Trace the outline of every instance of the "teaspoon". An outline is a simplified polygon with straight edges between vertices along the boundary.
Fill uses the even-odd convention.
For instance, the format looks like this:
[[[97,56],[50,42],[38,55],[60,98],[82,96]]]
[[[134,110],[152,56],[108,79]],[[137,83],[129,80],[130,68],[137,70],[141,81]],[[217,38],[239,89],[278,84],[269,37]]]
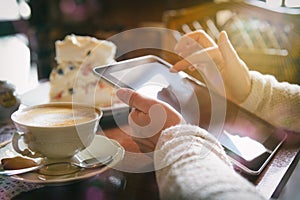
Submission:
[[[76,162],[59,162],[47,164],[43,164],[32,167],[22,169],[10,170],[6,170],[0,171],[0,175],[9,176],[21,174],[29,172],[38,170],[43,168],[47,169],[42,171],[48,171],[46,170],[50,167],[52,168],[55,166],[69,165],[70,166],[82,168],[87,169],[98,168],[109,164],[114,159],[113,156],[107,156],[103,158],[92,158],[84,160],[78,163]],[[62,173],[53,174],[54,170],[53,172],[52,170],[51,175],[63,175]]]

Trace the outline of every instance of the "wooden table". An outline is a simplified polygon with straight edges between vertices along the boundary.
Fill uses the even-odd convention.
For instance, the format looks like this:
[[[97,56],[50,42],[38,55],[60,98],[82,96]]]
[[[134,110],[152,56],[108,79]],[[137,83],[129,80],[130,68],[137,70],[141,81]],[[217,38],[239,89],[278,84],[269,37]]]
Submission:
[[[90,199],[150,199],[152,200],[159,199],[159,191],[158,191],[154,172],[146,172],[140,173],[126,172],[116,169],[110,169],[110,170],[91,178],[70,184],[58,186],[48,186],[28,192],[22,193],[14,198],[15,200],[38,199],[48,200],[53,199],[71,199],[75,200]],[[288,137],[286,141],[275,155],[261,174],[257,176],[253,176],[241,174],[256,185],[257,188],[268,198],[277,196],[288,179],[297,163],[300,146],[300,138],[293,133],[288,133]],[[129,168],[141,164],[139,167],[148,167],[147,157],[142,164],[134,161],[126,159],[127,152],[140,152],[137,145],[127,133],[131,131],[127,124],[127,116],[121,116],[123,123],[116,126],[113,119],[102,119],[101,124],[101,129],[97,134],[103,134],[110,138],[118,141],[126,150],[125,158],[121,163]],[[228,102],[227,108],[225,126],[230,126],[237,123],[239,127],[243,128],[243,122],[251,121],[258,126],[265,123],[255,116],[232,103]],[[209,112],[210,102],[209,97],[204,89],[200,87],[199,95],[201,111],[201,117],[200,126],[205,128],[209,123],[211,113]]]

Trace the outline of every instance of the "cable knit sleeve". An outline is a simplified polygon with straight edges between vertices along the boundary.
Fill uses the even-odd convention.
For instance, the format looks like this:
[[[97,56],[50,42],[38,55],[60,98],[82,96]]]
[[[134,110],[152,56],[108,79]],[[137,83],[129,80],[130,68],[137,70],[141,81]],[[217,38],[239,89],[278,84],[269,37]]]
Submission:
[[[258,72],[252,71],[250,72],[252,79],[252,87],[249,95],[246,99],[240,106],[248,110],[256,115],[261,118],[278,127],[300,132],[300,125],[299,121],[300,117],[300,86],[295,84],[291,84],[286,82],[278,82],[273,76],[269,75],[263,75]]]
[[[156,177],[159,188],[161,199],[186,199],[190,200],[197,199],[221,199],[225,200],[244,199],[265,199],[256,189],[253,185],[234,171],[231,164],[222,147],[212,135],[205,130],[193,125],[179,125],[167,129],[162,133],[157,144],[154,156],[154,163],[156,170]]]

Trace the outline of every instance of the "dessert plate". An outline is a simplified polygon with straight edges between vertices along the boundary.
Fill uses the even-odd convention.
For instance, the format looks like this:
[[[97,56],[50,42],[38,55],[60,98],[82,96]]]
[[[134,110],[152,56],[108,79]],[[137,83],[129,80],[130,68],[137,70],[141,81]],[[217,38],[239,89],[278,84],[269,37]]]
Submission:
[[[28,91],[21,95],[20,96],[22,106],[30,106],[45,103],[49,103],[50,82],[46,82],[40,83],[38,86],[33,89]],[[129,112],[129,109],[127,105],[122,103],[116,103],[111,106],[107,107],[100,107],[103,112],[103,117],[108,117],[118,113]]]
[[[57,185],[66,184],[85,179],[96,175],[102,173],[110,168],[111,168],[121,161],[123,159],[125,151],[123,147],[116,141],[101,135],[96,135],[91,145],[84,150],[75,155],[73,159],[74,162],[79,162],[91,158],[104,157],[108,156],[112,156],[113,160],[105,166],[97,168],[87,169],[80,168],[75,171],[71,168],[65,170],[70,170],[69,174],[67,171],[62,175],[47,175],[43,174],[38,171],[28,172],[28,173],[10,176],[10,178],[21,181],[31,183],[50,185]],[[0,159],[10,157],[21,156],[14,151],[11,143],[0,149]]]

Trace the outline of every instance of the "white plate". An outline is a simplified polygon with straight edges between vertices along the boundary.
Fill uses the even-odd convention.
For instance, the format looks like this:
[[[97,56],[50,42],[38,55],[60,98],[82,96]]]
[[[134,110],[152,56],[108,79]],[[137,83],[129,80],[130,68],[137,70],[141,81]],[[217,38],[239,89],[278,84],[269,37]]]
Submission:
[[[21,95],[20,94],[21,104],[24,106],[29,106],[41,104],[50,102],[49,98],[50,86],[50,82],[44,82],[42,83],[41,83],[35,88]],[[103,112],[103,117],[111,116],[113,114],[123,112],[128,112],[128,110],[129,110],[127,105],[122,103],[114,104],[114,105],[110,107],[102,107],[101,109]]]
[[[113,167],[123,159],[125,151],[123,147],[116,141],[100,135],[96,135],[96,136],[91,145],[84,150],[80,152],[75,156],[74,160],[82,160],[94,157],[102,157],[111,156],[113,157],[113,161],[107,165],[108,166],[92,169],[82,169],[74,173],[58,176],[49,176],[43,175],[37,172],[31,172],[24,174],[10,176],[10,178],[30,183],[50,185],[56,185],[65,184],[85,179],[96,175],[102,173],[108,169]],[[19,154],[14,151],[11,143],[6,146],[0,149],[0,159],[5,158],[11,157],[20,156]]]

